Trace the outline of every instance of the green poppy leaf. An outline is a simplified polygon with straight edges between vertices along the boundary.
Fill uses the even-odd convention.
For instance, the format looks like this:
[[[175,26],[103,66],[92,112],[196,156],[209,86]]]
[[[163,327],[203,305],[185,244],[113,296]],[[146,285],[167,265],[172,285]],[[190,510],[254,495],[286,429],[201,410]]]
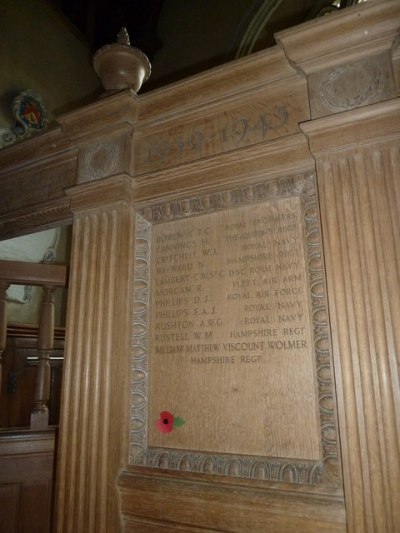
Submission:
[[[185,423],[185,421],[180,417],[174,417],[174,427],[182,427]]]

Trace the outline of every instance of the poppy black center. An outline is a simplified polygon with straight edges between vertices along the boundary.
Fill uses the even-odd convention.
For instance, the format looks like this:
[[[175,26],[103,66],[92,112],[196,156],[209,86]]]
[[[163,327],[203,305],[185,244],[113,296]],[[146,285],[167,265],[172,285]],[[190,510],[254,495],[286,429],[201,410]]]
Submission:
[[[164,418],[163,421],[164,424],[168,424],[168,419],[166,418]]]

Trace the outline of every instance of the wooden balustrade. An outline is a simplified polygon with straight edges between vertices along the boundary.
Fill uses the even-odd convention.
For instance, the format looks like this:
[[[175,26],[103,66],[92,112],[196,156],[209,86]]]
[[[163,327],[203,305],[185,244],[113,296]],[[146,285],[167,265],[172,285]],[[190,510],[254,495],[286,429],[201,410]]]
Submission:
[[[57,287],[65,287],[67,278],[67,267],[62,265],[56,265],[25,263],[10,261],[0,261],[0,366],[1,364],[1,353],[5,350],[7,325],[6,310],[6,291],[10,284],[22,284],[37,285],[43,287],[43,297],[38,336],[38,348],[39,356],[35,384],[32,412],[30,422],[31,429],[44,429],[48,427],[49,417],[48,403],[50,396],[50,382],[51,378],[50,353],[54,346],[54,292]]]
[[[7,310],[6,293],[8,288],[10,284],[8,281],[0,279],[0,391],[1,393],[2,373],[2,355],[4,351],[6,346],[7,328]]]
[[[50,357],[50,353],[54,346],[54,287],[43,286],[43,298],[39,328],[38,347],[39,356],[36,376],[34,396],[30,424],[32,429],[43,429],[48,426],[49,416],[48,402],[50,397],[50,382],[51,376]]]

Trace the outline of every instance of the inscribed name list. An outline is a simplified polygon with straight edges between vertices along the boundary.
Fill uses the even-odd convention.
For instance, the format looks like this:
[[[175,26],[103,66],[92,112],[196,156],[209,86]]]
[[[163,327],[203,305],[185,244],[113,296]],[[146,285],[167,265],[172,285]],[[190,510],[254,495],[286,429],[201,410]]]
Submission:
[[[156,225],[152,228],[152,238],[149,373],[149,445],[214,453],[227,453],[315,460],[320,457],[317,394],[309,298],[308,277],[305,257],[303,219],[300,197],[291,197]],[[185,424],[169,433],[161,433],[155,424],[163,410],[184,419]]]

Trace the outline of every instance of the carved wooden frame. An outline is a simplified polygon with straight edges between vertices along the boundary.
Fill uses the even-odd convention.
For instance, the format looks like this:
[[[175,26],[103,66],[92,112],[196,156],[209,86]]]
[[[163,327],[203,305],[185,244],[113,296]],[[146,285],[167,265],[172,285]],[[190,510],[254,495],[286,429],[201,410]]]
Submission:
[[[132,338],[132,365],[130,459],[132,465],[270,481],[278,481],[298,484],[337,487],[341,485],[341,473],[336,408],[336,395],[334,386],[326,288],[318,205],[314,172],[308,172],[259,182],[218,192],[204,193],[196,197],[177,199],[137,209],[136,223],[133,329]],[[321,437],[321,457],[318,461],[217,453],[204,453],[196,451],[149,447],[147,443],[148,369],[148,336],[151,258],[151,235],[152,225],[178,219],[207,214],[226,209],[291,197],[300,196],[305,230],[304,241],[308,271],[309,300],[311,309]]]

